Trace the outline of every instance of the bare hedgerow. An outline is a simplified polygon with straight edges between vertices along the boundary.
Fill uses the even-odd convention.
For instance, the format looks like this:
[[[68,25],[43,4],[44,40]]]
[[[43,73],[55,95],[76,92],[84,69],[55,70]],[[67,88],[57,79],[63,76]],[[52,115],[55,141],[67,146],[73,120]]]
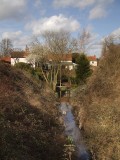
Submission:
[[[78,90],[75,98],[75,102],[77,107],[77,112],[76,114],[80,112],[81,108],[85,110],[83,111],[87,113],[83,115],[86,115],[83,126],[84,126],[84,138],[88,147],[93,155],[93,159],[96,160],[110,160],[114,159],[115,160],[119,160],[120,158],[120,145],[119,141],[120,135],[120,123],[119,125],[120,119],[120,84],[120,45],[113,44],[109,44],[106,53],[101,59],[99,65],[97,69],[90,78],[88,82],[86,87],[84,89],[84,93],[82,90]]]

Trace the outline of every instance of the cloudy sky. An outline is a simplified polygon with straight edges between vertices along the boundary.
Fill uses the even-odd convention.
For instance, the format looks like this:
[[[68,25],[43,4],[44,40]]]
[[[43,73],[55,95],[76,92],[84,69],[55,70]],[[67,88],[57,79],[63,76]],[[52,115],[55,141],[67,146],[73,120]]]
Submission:
[[[56,30],[65,29],[71,32],[75,37],[83,28],[87,28],[96,38],[100,40],[104,37],[112,33],[120,34],[120,0],[0,0],[0,40],[3,38],[9,38],[13,40],[14,47],[23,48],[27,43],[28,45],[33,36],[39,35],[46,30]],[[99,54],[97,51],[97,49],[95,54]]]

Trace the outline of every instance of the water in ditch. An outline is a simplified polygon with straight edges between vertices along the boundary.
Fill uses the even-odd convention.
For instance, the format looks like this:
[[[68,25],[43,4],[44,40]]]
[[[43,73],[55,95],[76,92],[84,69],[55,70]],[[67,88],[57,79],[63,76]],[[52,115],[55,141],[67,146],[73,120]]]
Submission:
[[[72,107],[69,103],[65,102],[62,102],[59,107],[59,109],[62,114],[63,119],[65,127],[65,132],[66,136],[70,137],[72,140],[74,145],[75,145],[77,157],[77,160],[90,160],[90,156],[86,150],[85,146],[83,142],[82,136],[80,132],[80,130],[76,124],[74,118],[73,114],[72,113]]]

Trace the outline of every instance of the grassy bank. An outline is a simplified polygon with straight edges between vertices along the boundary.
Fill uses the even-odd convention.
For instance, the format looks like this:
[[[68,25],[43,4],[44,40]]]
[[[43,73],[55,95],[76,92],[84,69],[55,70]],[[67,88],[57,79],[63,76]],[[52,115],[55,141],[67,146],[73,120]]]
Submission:
[[[86,142],[86,144],[92,153],[93,155],[93,159],[96,160],[119,160],[120,158],[120,103],[120,46],[114,45],[110,45],[107,51],[102,58],[98,67],[89,80],[86,86],[83,88],[80,86],[77,90],[73,99],[74,104],[78,121],[80,126],[83,130],[84,138]]]
[[[20,70],[4,64],[0,62],[0,159],[3,160],[25,160],[23,159],[30,160],[61,160],[63,155],[64,145],[64,137],[62,133],[63,129],[59,121],[59,114],[56,108],[56,100],[53,94],[49,88],[44,86],[42,82],[36,80],[29,74]]]

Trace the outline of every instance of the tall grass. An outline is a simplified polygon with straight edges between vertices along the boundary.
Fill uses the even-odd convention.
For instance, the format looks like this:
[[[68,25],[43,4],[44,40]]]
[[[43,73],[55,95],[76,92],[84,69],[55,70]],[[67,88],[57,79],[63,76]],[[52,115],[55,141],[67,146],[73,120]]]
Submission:
[[[77,97],[74,99],[77,110],[78,119],[79,123],[84,129],[84,137],[87,145],[93,155],[93,160],[119,160],[120,158],[120,47],[119,45],[115,45],[111,44],[107,50],[106,54],[101,58],[100,63],[97,70],[95,72],[90,78],[84,90],[78,89],[77,93]]]
[[[48,87],[45,87],[43,83],[39,81],[37,81],[31,76],[27,72],[23,72],[15,68],[12,68],[11,66],[0,63],[0,159],[3,160],[56,160],[61,160],[64,153],[64,144],[65,142],[63,134],[63,129],[59,121],[59,112],[57,111],[56,102],[54,95]]]

